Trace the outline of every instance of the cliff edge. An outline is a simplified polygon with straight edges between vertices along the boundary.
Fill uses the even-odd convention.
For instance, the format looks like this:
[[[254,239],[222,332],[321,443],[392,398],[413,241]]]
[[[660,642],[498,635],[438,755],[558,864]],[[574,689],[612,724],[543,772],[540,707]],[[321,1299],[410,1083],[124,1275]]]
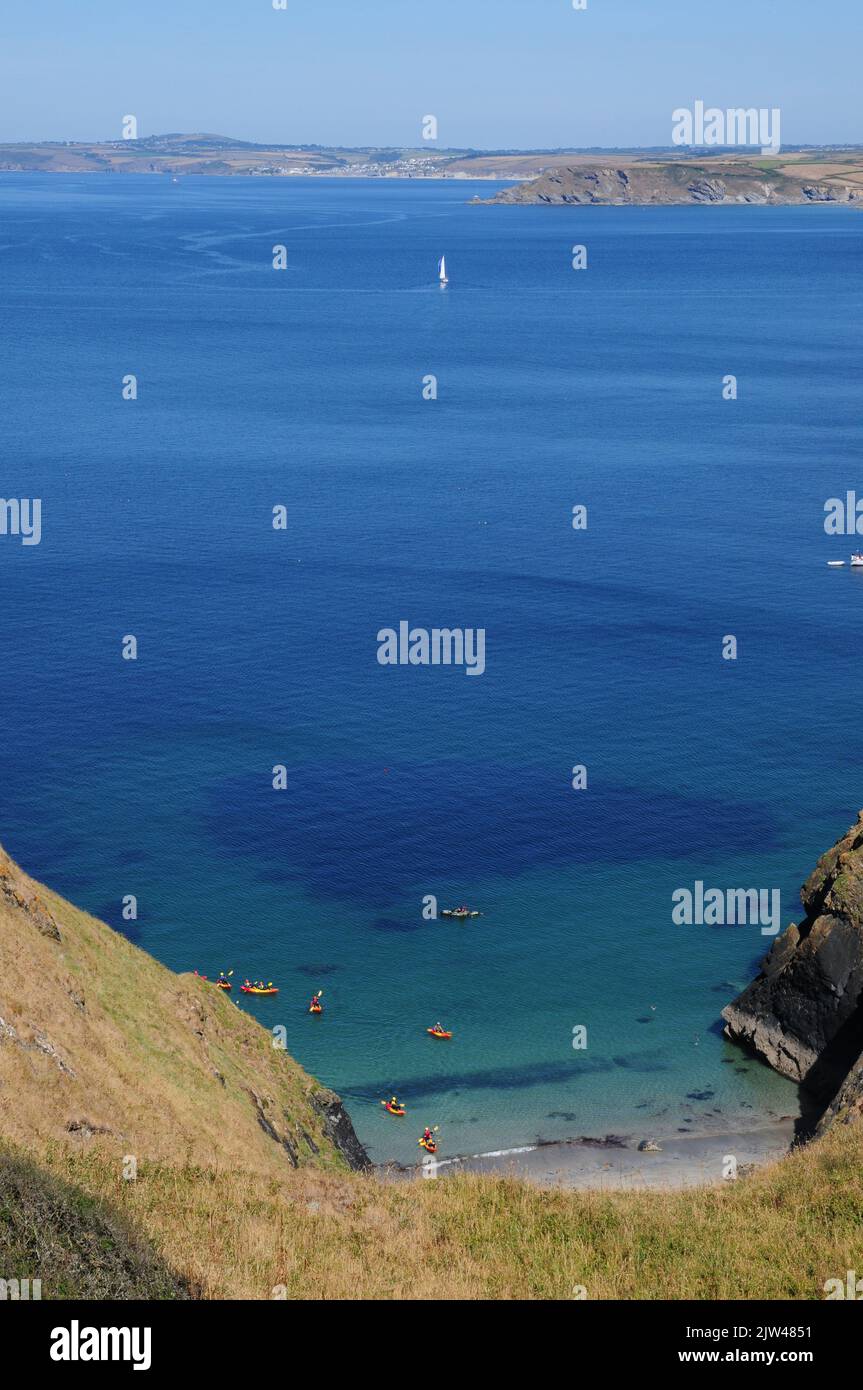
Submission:
[[[852,1114],[855,1095],[859,1109],[863,1104],[863,870],[863,810],[856,823],[820,860],[800,892],[806,916],[799,924],[792,924],[776,941],[761,964],[759,975],[723,1012],[726,1036],[747,1046],[779,1072],[800,1083],[824,1103],[834,1098],[821,1123],[823,1129],[840,1100],[845,1115]]]
[[[789,205],[816,203],[858,203],[863,195],[860,185],[830,171],[816,181],[811,172],[796,172],[793,162],[780,169],[775,160],[763,164],[715,160],[699,164],[690,160],[664,163],[632,160],[606,168],[594,162],[567,165],[544,173],[534,179],[502,190],[490,199],[473,199],[475,203],[521,205],[693,205],[730,204]]]
[[[271,1177],[300,1168],[360,1171],[371,1166],[338,1097],[311,1079],[256,1021],[212,984],[194,975],[175,975],[112,929],[30,880],[0,847],[0,1139],[38,1155],[59,1142],[82,1153],[95,1148],[121,1172],[128,1156],[146,1162],[178,1162],[252,1171]]]

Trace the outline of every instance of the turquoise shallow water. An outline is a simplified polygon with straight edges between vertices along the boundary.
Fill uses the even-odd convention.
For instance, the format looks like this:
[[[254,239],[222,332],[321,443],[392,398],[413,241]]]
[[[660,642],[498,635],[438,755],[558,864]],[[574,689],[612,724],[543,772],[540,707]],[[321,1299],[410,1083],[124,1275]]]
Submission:
[[[279,999],[243,1002],[265,1025],[286,1024],[291,1052],[343,1095],[374,1158],[413,1158],[418,1125],[441,1123],[443,1152],[473,1152],[566,1135],[717,1129],[795,1110],[795,1089],[722,1042],[717,1015],[770,944],[755,927],[674,927],[670,896],[678,886],[779,887],[789,922],[801,879],[859,809],[863,744],[854,696],[863,621],[863,574],[826,569],[858,544],[824,536],[823,504],[860,480],[860,214],[848,209],[486,209],[467,206],[472,184],[10,176],[0,176],[0,495],[43,498],[43,542],[34,548],[0,536],[3,843],[27,867],[176,969],[263,975],[280,983]],[[419,625],[486,628],[486,674],[378,666],[375,633],[403,618]],[[422,898],[483,908],[471,925],[424,922]],[[410,1118],[396,1123],[378,1104],[394,1088],[409,1100]],[[570,270],[572,244],[589,245],[589,271]],[[119,659],[123,634],[139,637],[139,661]],[[423,1030],[439,1018],[457,1034],[437,1044]],[[304,1006],[319,985],[328,1010],[314,1021]],[[138,896],[139,921],[122,924],[120,900]],[[572,505],[589,506],[588,531],[572,532]],[[739,637],[738,662],[720,660],[724,634]],[[136,373],[140,399],[122,402],[120,380]],[[720,398],[727,371],[741,379],[736,403]],[[574,763],[588,765],[588,791],[568,785]],[[444,294],[433,281],[443,251],[452,281]],[[275,242],[290,251],[285,273],[270,269]],[[438,375],[439,400],[422,401],[425,374]],[[288,507],[288,531],[272,531],[271,508]],[[288,767],[287,791],[270,788],[275,763]],[[575,1026],[588,1027],[588,1049],[572,1049]]]

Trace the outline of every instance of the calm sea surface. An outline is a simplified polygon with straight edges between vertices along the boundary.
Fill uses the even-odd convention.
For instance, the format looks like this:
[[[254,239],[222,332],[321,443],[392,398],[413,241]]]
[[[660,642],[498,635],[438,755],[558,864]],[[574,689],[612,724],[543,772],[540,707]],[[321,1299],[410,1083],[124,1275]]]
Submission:
[[[861,496],[861,212],[835,208],[479,208],[465,201],[491,184],[0,175],[0,496],[42,498],[41,544],[0,535],[0,839],[29,871],[123,931],[173,969],[273,978],[281,995],[247,1005],[265,1025],[286,1024],[290,1052],[343,1095],[373,1157],[413,1159],[420,1125],[440,1123],[443,1152],[474,1152],[569,1134],[649,1134],[725,1127],[795,1110],[795,1089],[723,1042],[716,1019],[770,943],[755,927],[675,927],[670,895],[685,886],[781,888],[783,925],[798,916],[798,884],[863,805],[863,729],[859,707],[863,573],[826,568],[863,542],[824,535],[824,501],[855,487]],[[484,627],[487,671],[379,666],[376,633],[405,619],[414,627]],[[424,895],[483,909],[468,926],[423,920]],[[409,1102],[407,1122],[386,1117],[378,1100],[395,1088]],[[447,1045],[424,1034],[438,1018],[456,1034]],[[309,994],[324,987],[323,1018],[304,1013]],[[139,921],[122,923],[121,899],[137,895]],[[571,269],[573,244],[588,245],[589,270]],[[739,376],[738,401],[721,399],[725,374]],[[573,765],[588,766],[588,790],[570,788]],[[124,635],[138,637],[138,661],[120,659]],[[588,506],[588,530],[571,529],[574,505]],[[138,377],[138,400],[122,400],[122,378]],[[720,656],[726,634],[738,638],[738,660]],[[272,270],[275,244],[288,248],[287,270]],[[274,765],[287,767],[287,790],[272,790]],[[438,400],[422,399],[426,375],[438,377]],[[287,507],[287,530],[272,529],[275,505]],[[587,1050],[572,1049],[576,1026],[587,1027]],[[435,284],[442,252],[452,284]]]

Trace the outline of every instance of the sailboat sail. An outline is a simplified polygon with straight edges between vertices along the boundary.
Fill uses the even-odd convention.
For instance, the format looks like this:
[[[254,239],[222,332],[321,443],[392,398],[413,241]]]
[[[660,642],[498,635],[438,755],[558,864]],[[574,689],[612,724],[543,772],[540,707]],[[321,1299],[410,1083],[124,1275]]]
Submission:
[[[442,255],[440,262],[440,272],[439,277],[442,284],[448,283],[446,268],[445,257]]]

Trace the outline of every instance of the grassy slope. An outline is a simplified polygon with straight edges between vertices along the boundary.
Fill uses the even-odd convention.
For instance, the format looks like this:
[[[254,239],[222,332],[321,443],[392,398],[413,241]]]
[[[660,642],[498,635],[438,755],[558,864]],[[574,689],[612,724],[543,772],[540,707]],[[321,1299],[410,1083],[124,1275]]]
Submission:
[[[288,1161],[284,1149],[264,1132],[257,1119],[255,1096],[275,1129],[295,1145],[300,1162],[341,1169],[345,1165],[323,1133],[320,1116],[308,1099],[316,1085],[255,1021],[211,985],[195,977],[175,975],[106,926],[21,875],[0,853],[0,1018],[17,1033],[18,1041],[0,1035],[0,1094],[15,1095],[15,1104],[3,1108],[0,1133],[7,1140],[41,1148],[53,1139],[92,1145],[113,1156],[118,1172],[126,1155],[180,1162],[238,1166],[265,1174],[279,1174]],[[4,883],[26,903],[35,892],[62,933],[59,942],[39,931],[34,915],[1,891]],[[68,1126],[85,1122],[94,1139],[75,1138]]]
[[[289,1298],[569,1298],[580,1284],[591,1298],[821,1298],[824,1281],[860,1266],[863,1222],[863,1125],[836,1126],[822,1141],[745,1180],[692,1192],[648,1194],[542,1192],[510,1179],[471,1177],[393,1184],[349,1173],[324,1138],[307,1098],[308,1078],[285,1055],[274,1052],[260,1027],[202,982],[172,975],[107,928],[40,889],[64,936],[61,944],[39,934],[27,913],[0,900],[0,1016],[25,1038],[41,1032],[78,1075],[70,1079],[48,1055],[0,1039],[0,1097],[16,1097],[0,1111],[0,1133],[39,1157],[32,1193],[18,1181],[0,1209],[0,1268],[21,1257],[21,1210],[26,1202],[38,1212],[43,1188],[81,1215],[142,1233],[129,1241],[144,1261],[143,1273],[121,1275],[108,1249],[103,1262],[62,1271],[62,1290],[90,1297],[94,1281],[121,1296],[140,1296],[143,1289],[177,1297],[173,1269],[206,1297],[268,1297],[282,1287]],[[297,1171],[257,1124],[247,1086],[312,1134],[322,1153],[304,1152]],[[64,1125],[82,1112],[115,1132],[76,1140]],[[43,1267],[25,1273],[43,1277],[43,1298],[59,1292],[47,1248]],[[137,1181],[123,1181],[120,1159],[130,1151],[140,1158]],[[84,1011],[70,996],[84,993]]]
[[[128,1219],[84,1191],[46,1173],[30,1161],[0,1150],[0,1278],[24,1280],[42,1279],[48,1287],[45,1294],[55,1298],[74,1297],[92,1299],[187,1299],[195,1294],[186,1281],[174,1274]]]
[[[668,1194],[543,1192],[513,1179],[467,1177],[387,1185],[372,1177],[316,1172],[310,1168],[272,1180],[243,1172],[145,1164],[137,1183],[123,1183],[97,1153],[48,1154],[46,1166],[77,1187],[110,1203],[150,1239],[165,1261],[209,1297],[271,1298],[282,1287],[288,1298],[345,1299],[570,1299],[580,1284],[591,1299],[822,1298],[824,1281],[860,1267],[863,1237],[863,1128],[838,1128],[817,1144],[734,1184]]]

